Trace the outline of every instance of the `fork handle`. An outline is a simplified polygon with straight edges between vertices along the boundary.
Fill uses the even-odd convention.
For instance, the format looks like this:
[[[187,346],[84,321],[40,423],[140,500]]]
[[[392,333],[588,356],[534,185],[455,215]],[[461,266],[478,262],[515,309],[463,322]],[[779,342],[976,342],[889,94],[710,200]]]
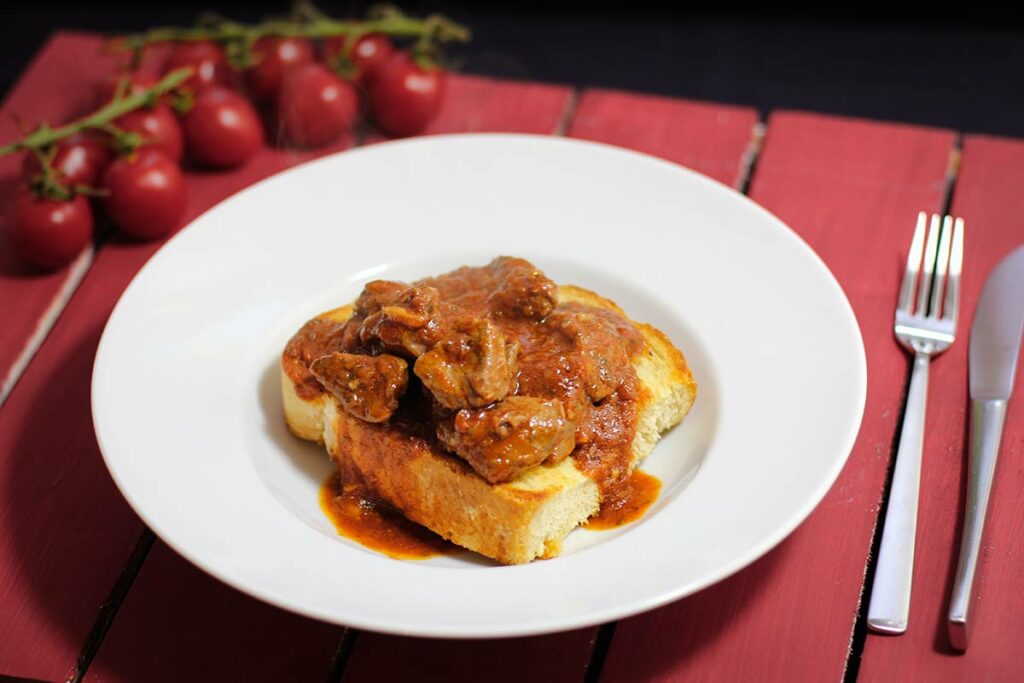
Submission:
[[[948,619],[948,632],[952,648],[961,651],[966,651],[969,639],[968,616],[982,541],[983,530],[999,449],[1006,413],[1006,400],[974,400],[972,404],[970,454],[964,522],[959,559],[950,603]]]
[[[913,569],[920,479],[929,371],[929,355],[919,352],[915,356],[895,466],[889,494],[888,504],[869,606],[867,624],[873,631],[890,634],[903,634],[908,624]]]

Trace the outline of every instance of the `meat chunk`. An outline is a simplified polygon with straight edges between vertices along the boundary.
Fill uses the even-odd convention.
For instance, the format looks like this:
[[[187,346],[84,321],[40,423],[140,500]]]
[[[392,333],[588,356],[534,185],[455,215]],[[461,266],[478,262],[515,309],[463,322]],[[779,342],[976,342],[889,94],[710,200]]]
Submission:
[[[465,317],[452,322],[451,333],[429,351],[420,356],[415,363],[414,371],[440,404],[451,409],[481,407],[502,399],[515,389],[517,366],[516,360],[519,348],[517,343],[507,344],[501,330],[487,318]]]
[[[374,281],[367,284],[355,304],[355,312],[348,325],[351,329],[346,337],[350,351],[355,345],[368,350],[389,352],[416,358],[439,341],[443,333],[443,319],[438,291],[432,287],[420,285],[409,285],[388,281]]]
[[[539,320],[548,315],[557,305],[557,285],[544,275],[542,271],[525,259],[508,257],[500,257],[493,260],[486,268],[491,271],[497,286],[489,297],[489,304],[495,314],[510,317],[518,317]]]
[[[383,306],[395,303],[410,286],[401,282],[385,280],[375,280],[367,283],[354,303],[355,315],[365,315],[379,310]]]
[[[439,421],[437,435],[443,444],[468,462],[477,473],[493,484],[509,481],[528,468],[546,461],[556,462],[566,457],[574,448],[574,425],[567,419],[561,402],[556,399],[543,399],[534,397],[510,396],[503,401],[482,410],[461,410],[447,420]]]
[[[569,339],[573,349],[566,359],[573,365],[573,374],[578,377],[589,399],[594,402],[600,401],[613,393],[622,383],[630,367],[626,346],[614,325],[606,317],[591,312],[569,309],[559,309],[552,313],[544,322],[551,330]]]
[[[310,370],[328,392],[337,398],[348,413],[367,422],[383,422],[389,419],[398,407],[399,398],[404,394],[408,383],[408,364],[404,359],[391,355],[371,356],[337,352],[314,360]]]

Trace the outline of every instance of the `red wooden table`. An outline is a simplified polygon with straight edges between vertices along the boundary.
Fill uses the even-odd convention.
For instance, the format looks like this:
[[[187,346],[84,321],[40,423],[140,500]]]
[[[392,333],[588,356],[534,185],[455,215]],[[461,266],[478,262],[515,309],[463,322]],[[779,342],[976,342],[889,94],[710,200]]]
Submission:
[[[65,271],[39,277],[20,268],[0,241],[0,371],[10,392],[0,409],[0,678],[107,681],[252,680],[639,680],[1024,680],[1018,647],[1024,639],[1024,451],[1024,398],[1011,403],[982,565],[974,641],[967,655],[952,654],[945,641],[943,615],[954,568],[965,473],[967,345],[960,342],[933,364],[910,631],[899,638],[866,635],[863,620],[867,577],[902,408],[909,361],[892,339],[891,318],[903,260],[916,212],[951,210],[968,221],[963,319],[970,320],[985,273],[1024,236],[1024,142],[919,127],[789,111],[773,111],[765,120],[748,108],[605,91],[454,76],[443,110],[427,133],[482,131],[531,132],[599,140],[664,157],[736,186],[787,222],[822,256],[843,286],[861,324],[868,358],[868,397],[860,436],[838,481],[808,520],[781,545],[750,567],[695,596],[621,622],[549,636],[491,641],[434,641],[359,632],[298,617],[251,599],[200,572],[152,536],[119,495],[102,463],[92,430],[89,401],[91,363],[104,324],[121,291],[159,245],[107,241]],[[59,121],[87,108],[97,76],[109,69],[95,36],[61,32],[48,42],[6,100],[5,109],[26,118]],[[315,154],[267,149],[237,172],[189,175],[189,218],[255,180],[320,154],[378,139],[361,134]],[[14,184],[17,160],[0,159],[0,192]],[[12,122],[0,120],[0,141],[16,136]]]

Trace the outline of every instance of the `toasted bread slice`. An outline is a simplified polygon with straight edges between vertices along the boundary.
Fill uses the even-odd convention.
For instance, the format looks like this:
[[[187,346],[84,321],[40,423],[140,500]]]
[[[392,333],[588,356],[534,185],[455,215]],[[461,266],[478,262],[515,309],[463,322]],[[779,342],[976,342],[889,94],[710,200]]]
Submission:
[[[460,458],[408,438],[384,424],[370,424],[349,415],[331,395],[325,392],[307,400],[299,395],[288,374],[282,371],[282,387],[286,422],[296,436],[325,444],[330,455],[344,472],[362,478],[376,494],[403,512],[407,517],[459,545],[507,564],[524,563],[538,557],[550,558],[559,554],[563,537],[598,511],[601,497],[596,483],[577,469],[571,457],[555,465],[539,465],[503,484],[489,484]],[[640,399],[638,428],[632,445],[632,469],[650,453],[663,432],[680,422],[693,404],[697,388],[683,354],[657,329],[644,323],[634,323],[647,341],[647,347],[633,362],[643,388]],[[561,285],[558,300],[579,302],[624,313],[615,303],[583,288]],[[318,316],[343,323],[351,315],[352,306],[344,306]]]

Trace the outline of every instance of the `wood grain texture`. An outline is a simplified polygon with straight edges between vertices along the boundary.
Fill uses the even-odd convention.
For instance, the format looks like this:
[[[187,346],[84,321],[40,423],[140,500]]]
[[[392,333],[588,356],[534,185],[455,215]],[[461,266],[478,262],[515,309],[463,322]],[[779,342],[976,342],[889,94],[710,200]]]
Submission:
[[[939,210],[954,136],[951,132],[781,111],[770,118],[765,143],[751,186],[751,197],[783,219],[813,247],[833,271],[853,305],[865,341],[869,378],[867,402],[860,435],[838,481],[808,520],[781,545],[747,569],[701,593],[618,625],[603,673],[603,681],[840,680],[843,675],[879,503],[909,363],[892,338],[892,316],[902,265],[918,210]]]
[[[553,681],[580,681],[588,664],[597,630],[592,627],[564,633],[516,639],[476,641],[457,641],[394,637],[368,633],[360,634],[344,672],[343,683],[358,681],[404,681],[421,680],[444,681],[487,681],[491,683],[512,683]]]
[[[420,135],[497,132],[537,134],[550,134],[554,132],[565,115],[571,100],[572,89],[566,86],[493,79],[450,73],[447,77],[445,98],[437,116]],[[366,136],[365,144],[384,141],[389,138],[375,131]]]
[[[6,143],[20,136],[14,116],[20,117],[31,125],[42,120],[57,125],[91,110],[95,104],[95,89],[92,84],[113,66],[112,58],[99,54],[100,41],[96,36],[65,33],[56,35],[45,44],[4,101],[0,123],[0,142]],[[50,273],[43,273],[21,263],[12,252],[7,237],[7,223],[10,219],[9,211],[1,211],[3,225],[0,231],[0,299],[3,303],[4,323],[0,327],[0,378],[4,377],[36,327],[40,317],[51,304],[69,275],[69,268]],[[0,158],[0,206],[8,207],[21,181],[22,154]]]
[[[758,116],[755,109],[696,102],[615,91],[594,89],[582,93],[567,135],[571,137],[613,144],[654,155],[699,171],[728,185],[736,185],[741,178],[744,155],[752,141]]]
[[[184,560],[158,541],[129,594],[106,641],[85,677],[85,681],[150,681],[154,683],[184,681],[249,681],[322,680],[335,652],[341,629],[278,610],[229,588]]]
[[[486,641],[440,641],[362,634],[356,642],[344,676],[346,682],[410,680],[416,673],[445,681],[507,680],[580,680],[587,668],[597,633],[597,627],[533,638]],[[663,149],[672,160],[688,159],[696,170],[721,176],[731,183],[737,173],[757,118],[754,110],[684,103],[640,109],[632,96],[603,91],[594,94],[584,93],[568,129],[570,136],[583,129],[590,139],[655,153]],[[551,107],[546,115],[548,123],[556,123]],[[689,148],[701,149],[700,154],[687,154]],[[586,123],[578,124],[581,113],[586,115]]]
[[[960,173],[955,188],[951,213],[965,218],[965,258],[960,331],[952,348],[932,363],[923,463],[911,613],[907,634],[896,639],[869,634],[862,660],[861,679],[865,681],[1024,681],[1024,669],[1019,650],[1024,622],[1024,523],[1020,494],[1024,487],[1024,365],[1019,366],[1015,395],[1010,403],[986,529],[981,566],[976,584],[977,601],[972,608],[973,639],[966,655],[953,654],[948,645],[944,622],[957,559],[965,493],[969,414],[968,369],[969,328],[983,283],[1000,258],[1024,242],[1024,193],[1020,190],[1024,171],[1024,142],[969,135],[965,140]]]

